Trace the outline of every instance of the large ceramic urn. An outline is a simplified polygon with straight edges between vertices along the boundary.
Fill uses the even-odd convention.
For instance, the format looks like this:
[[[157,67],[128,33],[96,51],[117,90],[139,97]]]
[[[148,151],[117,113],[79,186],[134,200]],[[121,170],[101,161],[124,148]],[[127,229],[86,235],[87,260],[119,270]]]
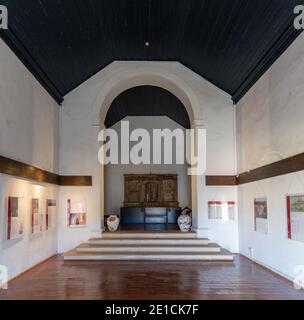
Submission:
[[[118,229],[120,221],[119,217],[116,215],[110,215],[107,219],[107,226],[109,231],[112,232],[116,232]]]
[[[184,208],[182,211],[181,215],[179,216],[178,221],[177,220],[180,230],[180,231],[185,232],[189,232],[191,229],[192,223],[192,219],[190,213],[191,213],[191,209],[187,208]]]

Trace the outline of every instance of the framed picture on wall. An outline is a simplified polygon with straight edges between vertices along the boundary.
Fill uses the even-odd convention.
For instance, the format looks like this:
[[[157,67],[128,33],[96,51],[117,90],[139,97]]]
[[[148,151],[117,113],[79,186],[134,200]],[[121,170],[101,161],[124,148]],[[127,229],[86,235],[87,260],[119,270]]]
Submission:
[[[21,239],[23,238],[24,230],[24,217],[19,204],[20,199],[17,197],[8,197],[7,204],[7,229],[6,240],[14,240]]]
[[[85,205],[83,201],[77,201],[69,199],[67,201],[67,211],[68,227],[73,228],[77,228],[86,227],[87,221],[87,214],[85,209]]]
[[[235,220],[235,202],[233,201],[209,201],[208,204],[208,217],[209,219],[220,220]]]
[[[56,200],[48,199],[46,201],[46,230],[53,230],[55,226],[56,222]]]
[[[297,241],[304,242],[304,195],[288,195],[286,199],[287,203],[287,224],[288,238]]]
[[[43,214],[40,213],[39,208],[39,199],[33,198],[31,202],[31,226],[32,234],[34,234],[41,233],[43,230]]]
[[[208,218],[212,220],[221,220],[223,217],[222,202],[220,201],[209,201],[208,204]]]
[[[228,201],[228,219],[231,220],[235,220],[235,201]]]
[[[267,198],[265,197],[254,198],[254,219],[255,231],[261,233],[268,234],[268,221],[267,202]]]

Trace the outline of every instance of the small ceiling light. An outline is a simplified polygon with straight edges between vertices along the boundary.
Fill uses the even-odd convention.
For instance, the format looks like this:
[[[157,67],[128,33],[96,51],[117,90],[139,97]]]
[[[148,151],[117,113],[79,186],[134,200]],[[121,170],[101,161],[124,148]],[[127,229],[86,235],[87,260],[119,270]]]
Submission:
[[[148,47],[149,47],[150,43],[149,42],[145,42],[145,46]]]

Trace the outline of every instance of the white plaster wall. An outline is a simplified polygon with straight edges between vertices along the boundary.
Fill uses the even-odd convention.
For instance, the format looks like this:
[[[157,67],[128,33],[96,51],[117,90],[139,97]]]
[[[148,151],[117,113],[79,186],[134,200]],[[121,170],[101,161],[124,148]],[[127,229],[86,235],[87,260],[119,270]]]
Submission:
[[[0,155],[21,161],[52,172],[57,172],[59,168],[59,107],[8,47],[0,40]],[[1,232],[0,263],[9,266],[9,276],[13,277],[52,255],[57,252],[57,236],[55,232],[48,232],[34,239],[29,237],[30,214],[29,203],[35,188],[29,181],[15,179],[4,175],[0,175],[0,199],[1,203],[0,212],[0,228]],[[24,193],[23,209],[26,217],[26,226],[24,239],[15,243],[11,242],[3,242],[5,217],[6,211],[5,207],[8,194],[13,195],[17,189]],[[44,211],[46,196],[57,196],[57,187],[43,185],[40,192],[41,204]]]
[[[108,109],[115,97],[128,88],[139,85],[155,85],[165,88],[177,96],[184,104],[190,115],[190,119],[202,120],[207,130],[207,174],[235,174],[235,157],[234,108],[231,97],[178,62],[115,61],[75,89],[65,97],[62,110],[62,129],[61,167],[64,171],[67,163],[76,165],[77,161],[83,157],[83,151],[88,150],[89,145],[94,148],[93,143],[97,141],[96,135],[92,137],[92,131],[87,128],[100,125],[100,120],[104,120]],[[64,134],[73,129],[68,125],[73,123],[74,142],[81,143],[81,148],[74,148],[74,146],[68,146],[68,139]],[[75,149],[74,152],[65,152],[66,148]],[[78,134],[75,133],[79,126]]]
[[[237,129],[238,171],[242,172],[300,153],[304,151],[304,127],[303,123],[304,115],[303,103],[304,99],[304,35],[301,35],[245,96],[237,106]],[[249,247],[254,248],[254,258],[260,262],[290,277],[294,277],[293,269],[296,264],[304,265],[304,243],[300,243],[287,239],[286,210],[286,193],[304,193],[303,173],[286,175],[258,182],[246,184],[239,187],[239,211],[240,253],[249,255]],[[270,231],[268,235],[263,235],[253,231],[253,198],[260,195],[268,196],[269,225]]]
[[[19,179],[6,175],[0,174],[0,224],[1,228],[0,255],[0,265],[5,265],[8,269],[10,279],[14,277],[35,265],[57,253],[57,221],[54,230],[45,230],[46,199],[54,199],[58,201],[58,187],[53,185],[43,184],[38,185],[31,181]],[[19,212],[22,212],[24,217],[24,236],[22,240],[6,240],[7,220],[7,200],[9,196],[16,196],[21,198]],[[44,214],[44,230],[41,234],[31,235],[31,198],[39,198],[39,211]]]
[[[101,225],[100,204],[100,166],[98,160],[98,143],[97,139],[99,131],[99,126],[92,126],[85,107],[78,109],[76,104],[74,111],[63,106],[61,110],[60,143],[60,174],[65,175],[87,175],[92,176],[93,182],[92,187],[60,187],[59,194],[59,221],[58,248],[59,252],[64,252],[72,249],[76,246],[92,237],[100,236]],[[87,206],[87,225],[85,228],[73,229],[67,227],[67,198],[85,201]]]
[[[237,187],[231,186],[209,186],[206,188],[207,192],[207,201],[235,201],[235,220],[217,220],[213,219],[207,220],[208,234],[208,238],[213,242],[217,243],[221,246],[233,253],[239,253],[239,244],[238,221],[238,206]],[[206,213],[207,218],[209,213]]]
[[[181,207],[191,207],[191,180],[187,173],[188,167],[186,163],[181,165],[176,164],[168,165],[164,164],[156,165],[151,164],[149,165],[135,165],[131,164],[127,165],[117,164],[119,165],[110,164],[105,167],[105,213],[114,212],[119,213],[124,201],[124,174],[145,174],[152,173],[165,174],[169,173],[178,175],[178,199]],[[152,150],[152,143],[153,129],[171,129],[169,130],[182,129],[185,133],[185,129],[174,121],[166,117],[159,116],[147,117],[138,116],[136,117],[126,117],[123,121],[129,121],[130,132],[135,129],[140,128],[147,130],[150,133],[151,141],[150,145]],[[112,128],[120,135],[121,129],[120,131],[121,122],[117,122]],[[176,155],[176,145],[173,143],[173,155]],[[129,145],[131,149],[135,143]],[[151,163],[152,161],[152,151],[151,152]],[[162,148],[162,155],[164,151],[164,148]]]
[[[26,68],[0,38],[0,155],[4,156],[33,165],[52,172],[58,171],[59,165],[59,110],[58,106],[55,102]]]
[[[89,214],[92,224],[80,232],[65,230],[59,234],[66,240],[63,249],[70,249],[77,244],[91,236],[96,236],[96,229],[100,228],[100,169],[97,157],[98,145],[97,137],[101,120],[104,120],[107,111],[111,103],[116,96],[128,88],[138,85],[154,85],[162,87],[173,93],[183,102],[189,113],[191,119],[202,120],[207,130],[207,174],[232,175],[236,173],[235,145],[235,121],[234,107],[229,96],[178,62],[122,62],[114,62],[78,87],[66,96],[61,110],[60,141],[60,172],[64,175],[72,174],[93,175],[93,187],[88,191],[87,200],[91,207]],[[74,188],[65,187],[60,189],[60,198],[63,206],[60,212],[62,222],[65,218],[66,212],[65,198],[67,193],[73,194]],[[200,212],[199,214],[206,216],[206,212]],[[207,195],[202,201],[207,202]],[[209,222],[204,218],[206,224]]]
[[[303,124],[304,112],[303,104],[304,98],[304,36],[300,35],[299,37],[279,59],[275,63],[243,98],[238,104],[236,118],[237,123],[238,157],[238,171],[241,172],[248,170],[303,152],[303,136],[304,128]]]

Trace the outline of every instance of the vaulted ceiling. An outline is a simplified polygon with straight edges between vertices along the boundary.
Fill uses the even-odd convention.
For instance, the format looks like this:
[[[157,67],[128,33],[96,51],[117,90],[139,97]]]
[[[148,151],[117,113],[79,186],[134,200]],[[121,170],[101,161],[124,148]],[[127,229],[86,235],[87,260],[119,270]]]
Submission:
[[[293,10],[295,6],[304,2],[303,0],[110,0],[0,0],[1,3],[7,5],[9,14],[9,30],[1,30],[0,35],[58,103],[62,102],[64,95],[115,60],[140,60],[179,61],[232,96],[236,103],[280,55],[294,40],[301,33],[293,27]]]

